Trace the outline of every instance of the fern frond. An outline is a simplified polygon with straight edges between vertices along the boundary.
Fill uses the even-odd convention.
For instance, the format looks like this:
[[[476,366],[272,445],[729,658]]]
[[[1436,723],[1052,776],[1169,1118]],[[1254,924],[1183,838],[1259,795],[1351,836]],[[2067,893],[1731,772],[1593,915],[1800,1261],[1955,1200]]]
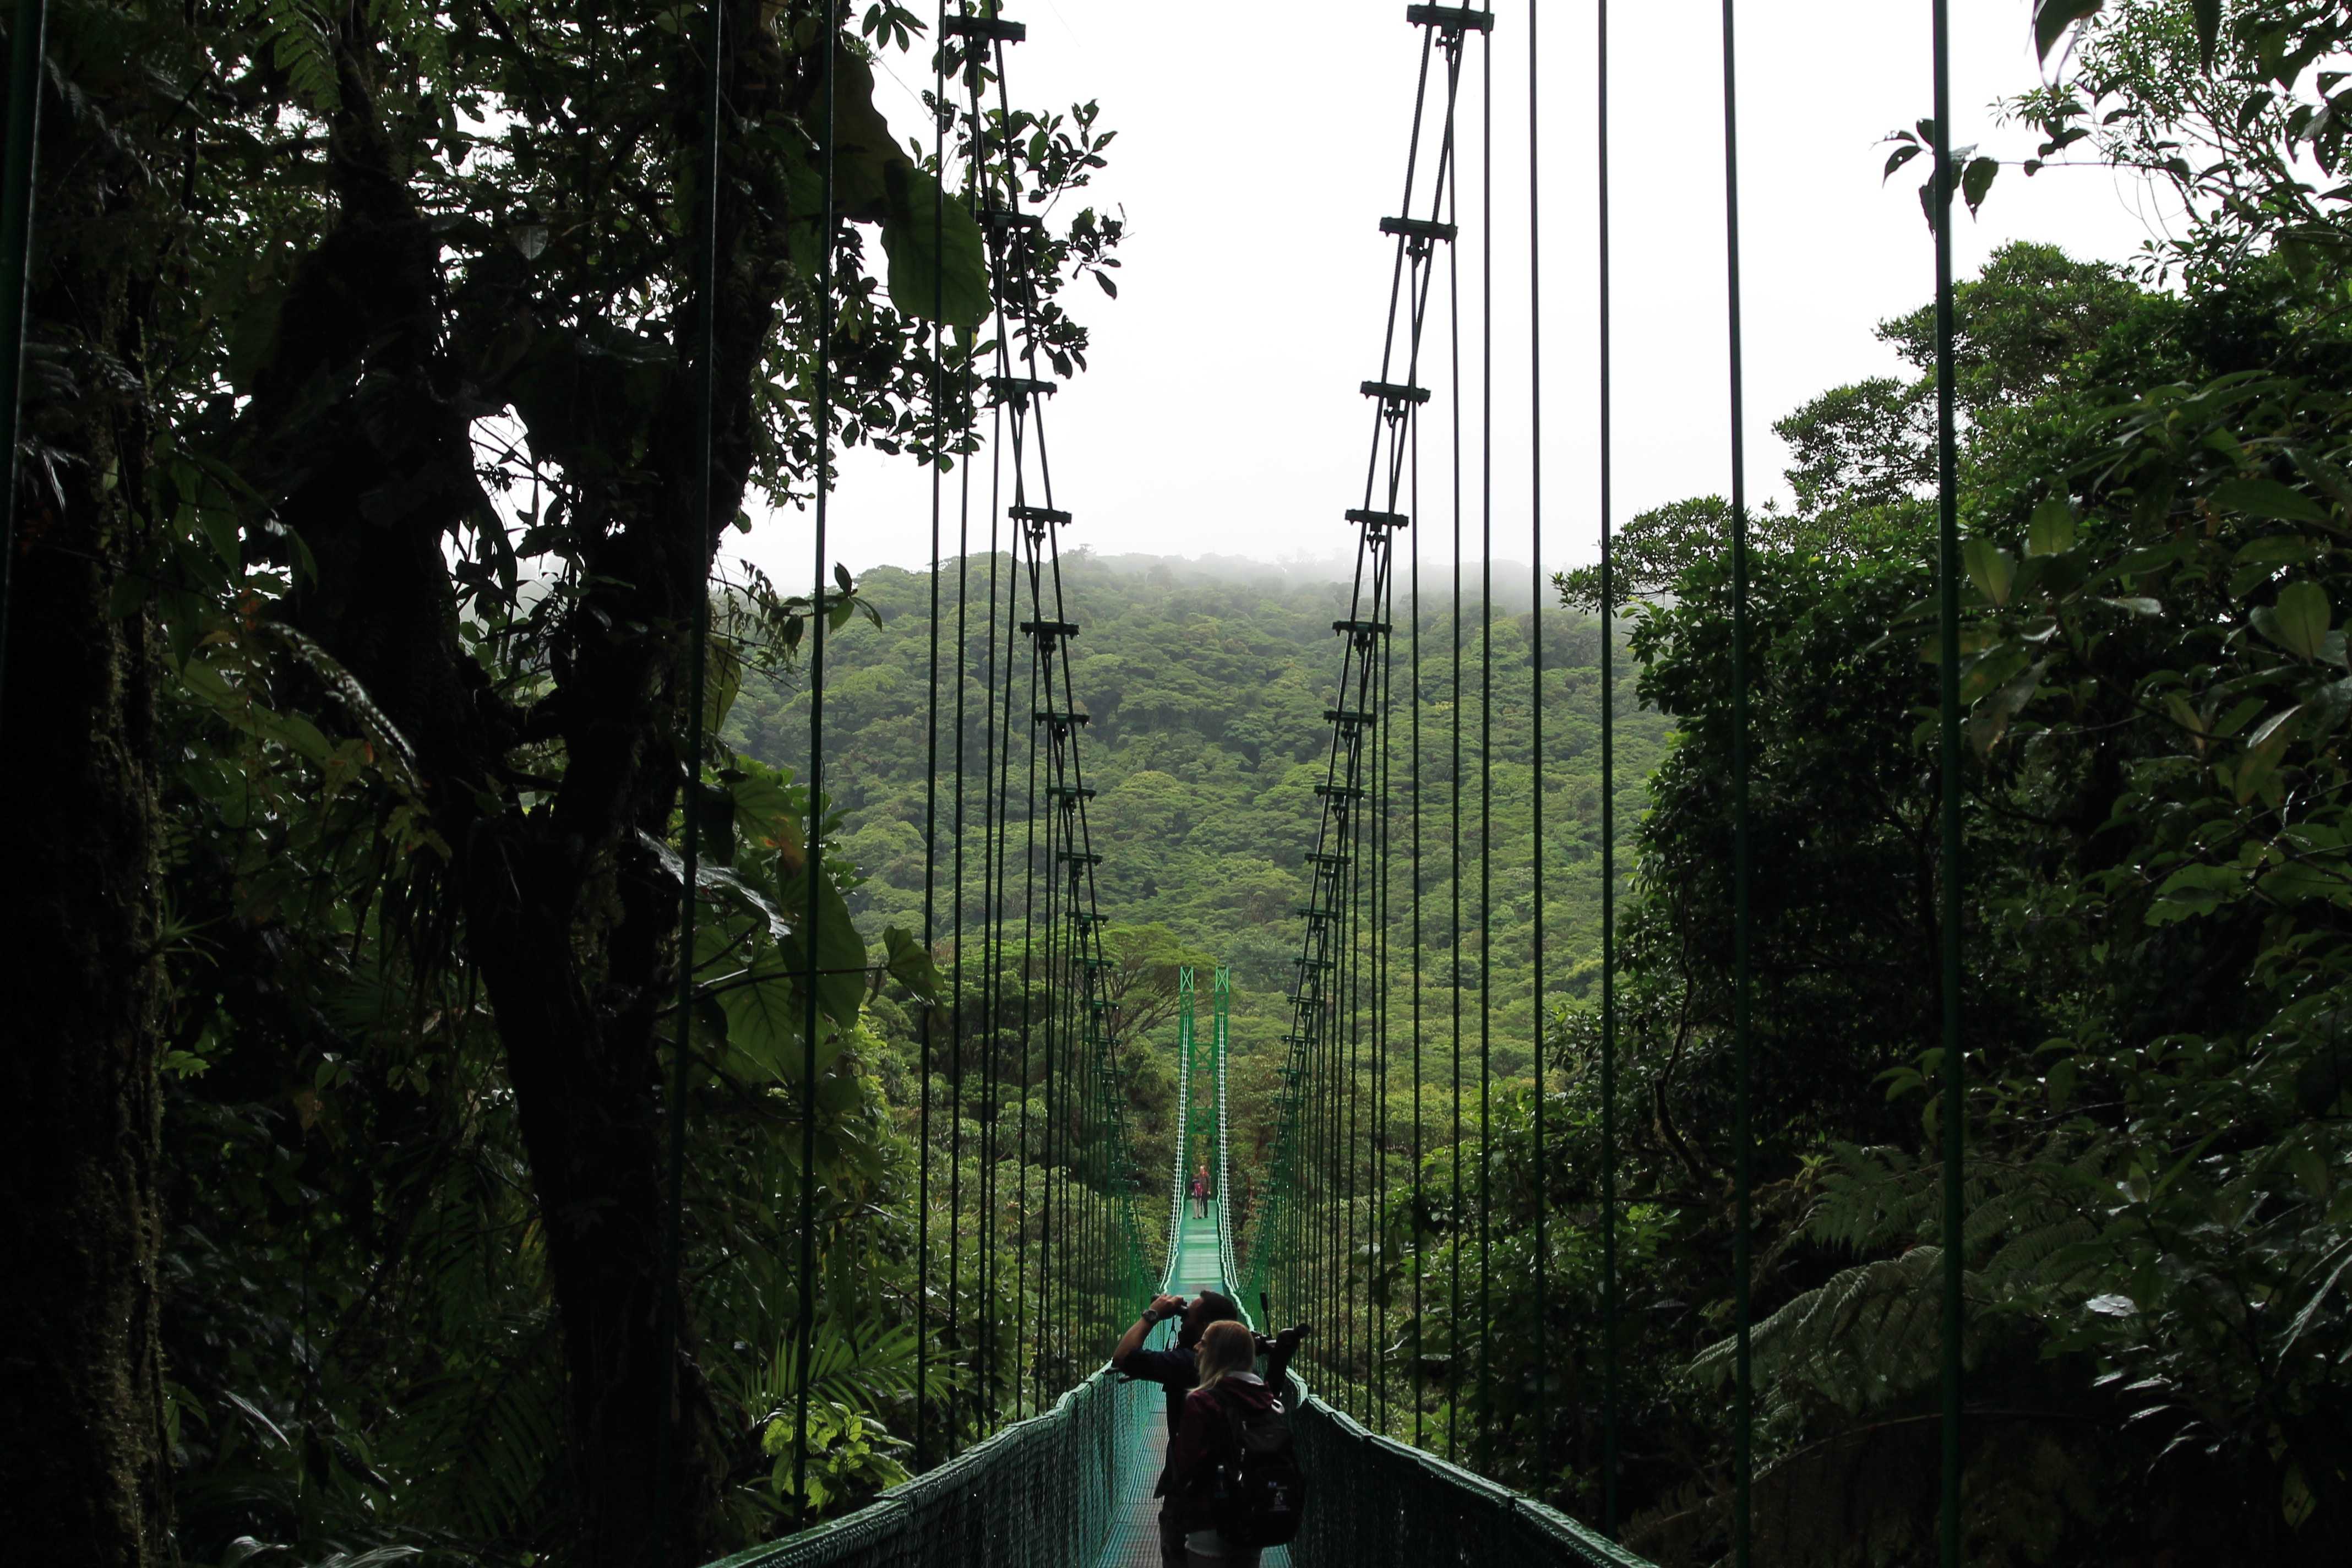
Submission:
[[[1784,1394],[1801,1385],[1856,1413],[1904,1397],[1934,1380],[1939,1365],[1941,1249],[1924,1247],[1843,1270],[1824,1284],[1802,1294],[1751,1328],[1751,1352],[1759,1383],[1781,1385]],[[1691,1363],[1691,1372],[1704,1381],[1719,1384],[1731,1376],[1737,1341],[1726,1340],[1705,1349]]]
[[[2092,1265],[2091,1249],[2084,1245],[2096,1241],[2098,1230],[2089,1218],[2079,1215],[2063,1215],[2018,1230],[1991,1255],[1983,1271],[1998,1290],[2021,1283],[2059,1288],[2078,1281]]]
[[[253,16],[268,41],[274,63],[287,73],[288,80],[307,107],[322,117],[333,114],[339,97],[333,46],[323,20],[299,0],[257,0]]]

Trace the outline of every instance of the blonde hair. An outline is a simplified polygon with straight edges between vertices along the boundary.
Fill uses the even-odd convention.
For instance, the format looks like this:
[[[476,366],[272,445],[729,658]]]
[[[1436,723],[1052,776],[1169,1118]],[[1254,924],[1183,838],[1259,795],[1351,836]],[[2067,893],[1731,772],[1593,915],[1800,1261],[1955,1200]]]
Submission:
[[[1255,1336],[1245,1324],[1232,1320],[1212,1323],[1203,1332],[1197,1347],[1198,1389],[1210,1389],[1228,1374],[1254,1371],[1256,1352]]]

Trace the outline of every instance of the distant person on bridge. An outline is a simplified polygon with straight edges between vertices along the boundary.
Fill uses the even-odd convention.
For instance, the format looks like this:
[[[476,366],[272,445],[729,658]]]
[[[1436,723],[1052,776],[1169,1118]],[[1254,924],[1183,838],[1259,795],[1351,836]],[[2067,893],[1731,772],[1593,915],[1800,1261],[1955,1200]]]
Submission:
[[[1159,1383],[1165,1392],[1168,1429],[1171,1444],[1179,1430],[1187,1396],[1197,1388],[1201,1378],[1197,1347],[1208,1328],[1226,1321],[1240,1327],[1240,1308],[1233,1299],[1218,1291],[1203,1290],[1189,1303],[1181,1295],[1157,1295],[1139,1320],[1123,1335],[1111,1355],[1112,1366],[1131,1379]],[[1186,1531],[1171,1491],[1169,1472],[1164,1466],[1154,1494],[1163,1499],[1159,1522],[1162,1568],[1187,1568]],[[1299,1324],[1269,1340],[1257,1338],[1253,1350],[1265,1356],[1264,1382],[1282,1388],[1289,1362],[1308,1330]],[[1174,1344],[1167,1349],[1145,1349],[1142,1343],[1158,1323],[1181,1319]]]
[[[1204,1219],[1208,1217],[1208,1206],[1212,1192],[1207,1164],[1203,1163],[1199,1168],[1192,1183],[1191,1190],[1195,1208],[1195,1217]]]

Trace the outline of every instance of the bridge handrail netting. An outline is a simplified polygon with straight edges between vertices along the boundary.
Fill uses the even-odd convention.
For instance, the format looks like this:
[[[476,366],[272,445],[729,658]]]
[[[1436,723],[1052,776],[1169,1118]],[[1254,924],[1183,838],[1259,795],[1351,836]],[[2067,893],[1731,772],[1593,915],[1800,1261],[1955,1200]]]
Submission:
[[[1307,1529],[1289,1551],[1295,1568],[1423,1568],[1432,1563],[1561,1565],[1565,1568],[1653,1568],[1648,1562],[1558,1510],[1423,1449],[1373,1432],[1309,1392],[1295,1376],[1292,1426],[1302,1466],[1313,1488]]]
[[[1091,1563],[1114,1527],[1121,1479],[1159,1404],[1150,1385],[1123,1382],[1105,1367],[1066,1394],[1047,1412],[1011,1425],[850,1515],[725,1559],[710,1568],[912,1568],[929,1563],[967,1568]]]

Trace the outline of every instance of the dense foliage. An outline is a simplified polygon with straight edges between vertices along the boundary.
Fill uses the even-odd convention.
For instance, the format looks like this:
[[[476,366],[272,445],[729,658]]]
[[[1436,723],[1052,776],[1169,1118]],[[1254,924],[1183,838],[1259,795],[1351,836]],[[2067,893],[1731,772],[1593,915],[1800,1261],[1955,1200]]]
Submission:
[[[989,753],[984,704],[948,718],[935,763],[929,668],[936,601],[969,639],[948,662],[999,675],[988,556],[795,597],[752,574],[712,591],[719,543],[760,504],[804,503],[824,444],[866,443],[950,472],[974,447],[966,422],[933,423],[989,346],[987,231],[940,188],[998,159],[1042,206],[1088,182],[1111,137],[1090,106],[988,110],[948,132],[946,164],[900,148],[873,103],[874,68],[927,59],[924,19],[885,1],[836,37],[815,4],[52,0],[12,574],[0,854],[19,878],[0,979],[0,1536],[43,1559],[232,1563],[680,1563],[854,1506],[927,1458],[1034,1409],[1101,1349],[1047,1334],[1049,1287],[1102,1314],[1164,1239],[1155,1197],[1179,1151],[1169,1038],[1186,964],[1230,963],[1240,1218],[1262,1199],[1340,588],[1255,572],[1076,556],[1072,667],[1124,1037],[1099,1123],[1049,1098],[1034,1022],[1053,1004],[950,859],[993,820],[928,792]],[[2352,9],[2332,0],[2042,0],[2048,84],[2005,107],[2039,179],[2074,163],[2155,181],[2180,216],[2130,267],[2012,246],[1960,291],[1966,768],[1968,1560],[1985,1563],[2332,1563],[2352,1537]],[[1324,1390],[1592,1519],[1601,1484],[1604,1368],[1622,1385],[1619,1491],[1626,1538],[1663,1563],[1724,1555],[1731,1437],[1730,576],[1725,505],[1696,497],[1632,521],[1616,580],[1569,574],[1559,605],[1453,609],[1434,573],[1402,641],[1387,806],[1398,870],[1391,1037],[1336,1265],[1358,1321],[1321,1325]],[[1822,394],[1781,424],[1795,505],[1759,513],[1750,603],[1759,1561],[1913,1564],[1932,1557],[1938,1176],[1932,317],[1885,324],[1908,368]],[[1618,1307],[1604,1312],[1600,1215],[1598,654],[1622,637],[1617,820],[1633,853],[1616,973]],[[1057,374],[1080,367],[1075,280],[1113,292],[1118,222],[1084,207],[1008,244],[1038,298],[1029,330]],[[1115,1268],[1050,1287],[1035,1274],[1046,1208],[1140,1220],[1098,1234]],[[827,800],[800,783],[804,647],[832,637]],[[675,1348],[663,1306],[666,1118],[691,1126]],[[1533,987],[1534,805],[1542,801],[1549,994]],[[1944,170],[1968,206],[2000,200],[2004,152]],[[684,282],[698,218],[715,219],[719,265],[707,298]],[[683,660],[705,606],[719,618],[698,715]],[[830,103],[837,218],[821,222],[820,105]],[[1545,766],[1533,765],[1529,650],[1544,650]],[[708,378],[717,474],[705,496],[693,389]],[[790,1462],[794,1392],[813,1393],[809,1464]],[[715,187],[698,173],[714,86],[724,151]],[[678,853],[683,805],[709,827],[690,879]],[[821,429],[817,322],[836,327]],[[1456,1142],[1450,1102],[1495,1106]]]
[[[2081,33],[2055,85],[2014,106],[2054,162],[2078,142],[2168,179],[2193,219],[2133,272],[2011,245],[1957,300],[1966,663],[1967,1557],[1975,1563],[2332,1563],[2352,1530],[2352,1193],[2347,1008],[2344,605],[2352,600],[2352,255],[2339,163],[2346,14],[2337,6],[2113,6]],[[1786,419],[1797,508],[1757,515],[1750,594],[1759,1449],[1757,1561],[1867,1564],[1933,1562],[1938,1437],[1937,906],[1931,382],[1925,374],[1833,389]],[[1622,1507],[1629,1542],[1667,1563],[1712,1561],[1728,1542],[1731,1207],[1730,586],[1720,500],[1696,500],[1634,520],[1618,579],[1633,596],[1643,695],[1677,722],[1640,837],[1639,897],[1625,917],[1618,999]],[[1534,1205],[1549,1206],[1552,1314],[1538,1324],[1523,1291],[1491,1329],[1449,1318],[1443,1289],[1402,1335],[1436,1366],[1502,1365],[1439,1393],[1496,1443],[1501,1471],[1599,1515],[1603,1337],[1598,1018],[1580,1005],[1560,1019],[1568,1071],[1548,1089],[1557,1159],[1532,1167],[1530,1103],[1515,1104],[1492,1138],[1500,1277],[1531,1270]],[[1438,1164],[1424,1212],[1390,1214],[1396,1290],[1450,1269],[1480,1193],[1452,1194]],[[1932,319],[1921,311],[1881,330],[1913,367],[1933,367]],[[1538,1405],[1562,1424],[1547,1472],[1536,1466]],[[1591,604],[1598,579],[1579,572],[1562,586]]]
[[[954,464],[972,442],[960,406],[983,351],[991,269],[971,198],[940,192],[984,157],[1045,205],[1085,186],[1110,137],[1087,104],[1053,115],[994,103],[948,132],[946,165],[900,147],[873,101],[880,57],[930,62],[925,22],[901,7],[785,5],[173,5],[63,0],[50,6],[26,413],[20,613],[7,628],[11,753],[58,765],[11,768],[8,858],[32,876],[9,914],[18,942],[10,1058],[11,1344],[40,1378],[7,1381],[8,1535],[37,1556],[128,1563],[361,1559],[698,1561],[900,1477],[916,1406],[906,1064],[867,1021],[868,952],[843,907],[849,864],[812,875],[805,791],[719,746],[685,754],[686,646],[725,531],[756,506],[805,504],[824,440]],[[1118,224],[1071,201],[1001,259],[1034,281],[1029,331],[1045,362],[1074,373],[1087,342],[1060,290],[1112,265]],[[815,605],[752,578],[725,597],[727,647],[787,664],[818,616],[834,632],[857,609],[848,583]],[[675,1078],[694,1127],[680,1332],[667,1322],[663,1131]],[[799,1490],[775,1441],[803,1306],[817,1313],[814,1460]],[[692,788],[707,818],[697,952],[678,952],[677,807]],[[989,1377],[957,1388],[932,1357],[934,1425],[992,1426],[1011,1394]],[[924,957],[877,929],[877,963],[908,995],[929,989]],[[681,963],[697,974],[698,1056],[678,1068],[675,1001]],[[1015,1271],[993,1298],[957,1303],[964,1332],[1022,1310]],[[708,217],[718,237],[712,288],[694,289],[693,238]],[[993,72],[947,42],[947,80],[993,89]],[[816,1209],[814,1277],[792,1254],[804,1196]],[[706,492],[695,389],[709,385],[713,472]],[[819,397],[819,321],[830,321],[829,406]],[[733,687],[709,682],[714,731]]]

